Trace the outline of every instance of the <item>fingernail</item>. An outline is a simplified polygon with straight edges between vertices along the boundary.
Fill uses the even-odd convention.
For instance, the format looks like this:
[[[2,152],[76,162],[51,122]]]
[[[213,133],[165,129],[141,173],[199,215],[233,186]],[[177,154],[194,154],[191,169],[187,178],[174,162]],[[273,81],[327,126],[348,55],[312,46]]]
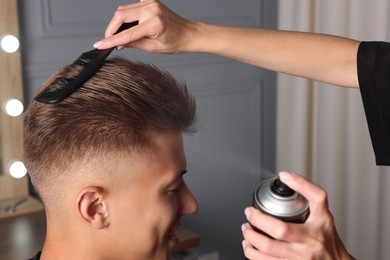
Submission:
[[[247,218],[249,218],[252,212],[252,209],[249,207],[247,207],[244,212]]]
[[[245,249],[247,245],[247,241],[245,239],[244,241],[243,239],[242,244],[243,249]]]
[[[279,174],[279,178],[282,180],[284,180],[288,181],[292,180],[293,177],[291,173],[285,171],[281,171]]]
[[[102,41],[99,41],[93,44],[94,49],[95,48],[100,48],[98,47],[102,46]]]
[[[242,223],[241,229],[243,233],[247,228],[247,224],[245,223],[243,225]]]

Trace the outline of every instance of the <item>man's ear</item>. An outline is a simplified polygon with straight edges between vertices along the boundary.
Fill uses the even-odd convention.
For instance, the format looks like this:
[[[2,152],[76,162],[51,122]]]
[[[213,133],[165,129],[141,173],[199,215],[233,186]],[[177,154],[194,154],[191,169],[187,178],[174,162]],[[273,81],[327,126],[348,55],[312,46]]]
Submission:
[[[76,204],[77,210],[81,217],[88,223],[93,227],[99,229],[105,228],[109,226],[108,216],[108,212],[107,203],[105,199],[106,197],[106,191],[104,188],[95,186],[90,186],[82,189],[79,194],[77,198]]]

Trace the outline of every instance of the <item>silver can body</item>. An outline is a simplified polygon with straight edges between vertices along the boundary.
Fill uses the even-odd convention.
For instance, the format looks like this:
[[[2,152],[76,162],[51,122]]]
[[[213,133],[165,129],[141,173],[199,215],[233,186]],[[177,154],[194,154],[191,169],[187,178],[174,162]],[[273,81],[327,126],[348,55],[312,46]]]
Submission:
[[[301,223],[305,222],[309,214],[309,208],[308,201],[300,194],[290,189],[282,183],[276,178],[272,178],[264,181],[258,186],[254,192],[253,197],[253,206],[263,212],[274,217],[287,222]],[[281,187],[276,185],[284,185],[281,189],[288,189],[288,192],[279,192],[278,188]]]

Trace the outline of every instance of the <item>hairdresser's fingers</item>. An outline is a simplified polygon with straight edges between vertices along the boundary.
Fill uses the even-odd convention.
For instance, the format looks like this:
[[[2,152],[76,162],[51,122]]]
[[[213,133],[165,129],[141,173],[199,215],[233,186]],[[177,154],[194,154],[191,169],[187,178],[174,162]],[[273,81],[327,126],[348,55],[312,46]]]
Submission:
[[[170,21],[174,20],[171,27],[177,24],[176,21],[177,15],[175,14],[158,1],[152,0],[148,0],[141,3],[137,3],[119,7],[108,26],[105,33],[106,38],[93,45],[97,48],[102,49],[110,48],[116,46],[131,46],[134,42],[143,38],[148,38],[153,39],[162,34],[164,28]],[[139,22],[138,26],[129,29],[118,35],[113,35],[123,23],[137,21]]]
[[[252,228],[249,224],[243,224],[242,227],[243,236],[245,240],[245,245],[243,242],[244,251],[245,255],[250,259],[264,259],[262,258],[255,258],[255,255],[260,256],[267,256],[266,260],[267,259],[273,259],[286,258],[286,255],[292,259],[297,259],[297,257],[292,257],[296,255],[295,254],[292,249],[293,249],[293,244],[289,243],[289,242],[273,239],[261,234],[254,230]]]
[[[139,22],[144,4],[138,3],[134,3],[136,4],[132,4],[118,7],[107,27],[105,31],[105,37],[108,37],[114,35],[115,33],[121,25],[121,24],[138,20]]]
[[[155,26],[152,30],[148,30],[149,26],[148,23],[140,23],[140,24],[115,35],[105,38],[95,43],[93,47],[100,49],[105,49],[117,46],[131,46],[132,43],[143,38],[152,38],[159,33],[159,27]]]
[[[323,216],[327,212],[329,211],[328,204],[327,195],[326,191],[317,185],[307,180],[303,177],[295,173],[284,172],[280,172],[279,177],[281,181],[291,188],[304,196],[308,200],[310,209],[310,213],[311,217],[315,217],[315,218]]]
[[[250,260],[256,260],[260,259],[275,260],[279,259],[281,258],[277,258],[270,256],[269,256],[260,251],[256,248],[251,245],[248,241],[244,240],[242,242],[243,251],[246,258]]]
[[[277,224],[274,225],[266,232],[274,238],[268,237],[256,231],[248,224],[242,225],[242,228],[244,239],[256,249],[260,251],[265,255],[285,259],[318,259],[314,257],[317,254],[323,254],[325,246],[323,245],[324,241],[323,239],[317,241],[318,236],[316,230],[312,230],[307,227],[305,229],[304,224],[285,223],[283,228]],[[272,229],[279,230],[273,233]],[[271,223],[266,221],[269,227]],[[282,238],[278,238],[279,234]],[[263,228],[264,231],[267,228]]]
[[[162,16],[165,9],[167,9],[163,4],[156,0],[146,0],[142,2],[119,6],[113,16],[106,29],[105,33],[105,37],[113,36],[122,23],[136,21],[136,20],[142,23],[153,17],[158,17]]]
[[[199,33],[196,23],[187,20],[178,15],[157,1],[152,1],[152,4],[156,4],[157,8],[146,8],[151,12],[144,12],[137,18],[140,23],[136,26],[122,32],[122,33],[108,37],[94,44],[94,48],[103,49],[110,48],[116,46],[124,46],[137,48],[145,51],[163,53],[178,53],[188,51],[195,40],[189,40],[196,38]],[[123,20],[123,18],[118,18],[118,20],[113,19],[112,25],[114,29],[118,28],[122,22],[130,22],[127,20]],[[131,16],[132,19],[136,19],[137,16]],[[132,9],[130,13],[134,13]],[[151,5],[148,1],[149,7]]]
[[[307,231],[305,226],[300,224],[290,223],[285,222],[273,217],[263,213],[260,211],[252,207],[250,207],[245,209],[245,214],[249,223],[258,229],[264,232],[274,238],[278,240],[286,241],[291,242],[302,242],[307,238],[301,235],[305,234]]]
[[[334,219],[329,209],[327,195],[326,191],[319,186],[307,180],[303,177],[295,173],[281,172],[279,175],[280,180],[291,188],[304,196],[308,200],[310,212],[309,216],[304,225],[296,224],[294,230],[307,234],[306,239],[313,239],[313,242],[324,240],[327,236],[332,237],[337,233],[334,224]],[[295,236],[293,241],[302,242],[304,241]]]

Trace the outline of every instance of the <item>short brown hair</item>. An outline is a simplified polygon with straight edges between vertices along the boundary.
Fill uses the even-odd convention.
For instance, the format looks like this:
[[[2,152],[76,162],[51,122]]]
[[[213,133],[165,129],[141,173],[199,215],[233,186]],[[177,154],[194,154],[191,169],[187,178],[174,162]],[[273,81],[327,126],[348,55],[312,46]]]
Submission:
[[[56,104],[44,104],[33,100],[26,111],[24,121],[24,159],[33,183],[39,192],[45,185],[46,179],[55,177],[46,175],[60,174],[72,165],[73,161],[82,160],[88,154],[100,155],[109,152],[128,152],[148,146],[148,130],[170,133],[182,132],[186,133],[195,131],[194,124],[196,116],[195,102],[184,83],[178,81],[168,73],[160,70],[152,65],[139,62],[133,62],[120,58],[115,58],[106,61],[99,71],[70,96]],[[54,79],[61,77],[67,77],[78,72],[79,68],[69,64],[57,72],[41,87],[45,88]]]

